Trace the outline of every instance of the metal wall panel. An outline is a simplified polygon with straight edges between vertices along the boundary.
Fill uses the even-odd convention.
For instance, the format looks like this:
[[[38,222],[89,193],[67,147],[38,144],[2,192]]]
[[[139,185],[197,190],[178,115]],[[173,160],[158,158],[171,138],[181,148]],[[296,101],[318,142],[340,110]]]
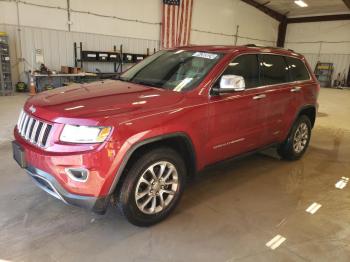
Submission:
[[[23,26],[21,30],[22,50],[23,57],[25,60],[25,66],[18,65],[18,58],[20,53],[16,25],[10,25],[0,24],[0,31],[5,31],[9,35],[11,60],[13,81],[16,82],[20,79],[26,80],[25,75],[23,71],[38,67],[40,65],[34,65],[34,49],[43,49],[45,64],[51,69],[56,70],[60,70],[61,65],[74,66],[73,42],[83,42],[83,49],[107,51],[112,50],[114,44],[118,48],[122,43],[124,52],[137,53],[145,53],[148,47],[152,54],[154,47],[158,51],[159,41],[115,36],[110,36],[97,34],[77,32],[72,32]],[[335,71],[333,75],[333,79],[339,74],[348,73],[350,61],[350,54],[331,54],[304,53],[313,70],[318,60],[322,62],[330,62],[334,63]],[[84,70],[94,72],[98,68],[104,72],[113,72],[113,64],[97,63],[84,63]],[[244,44],[241,39],[238,44]]]
[[[74,53],[73,42],[82,42],[84,50],[112,51],[115,44],[118,50],[121,43],[123,46],[123,52],[146,54],[148,47],[151,53],[155,47],[157,51],[159,47],[159,41],[124,37],[103,35],[97,34],[78,32],[72,32],[57,30],[22,26],[21,31],[22,55],[25,60],[25,67],[18,70],[13,70],[14,79],[18,82],[18,79],[26,80],[23,71],[27,71],[33,68],[38,68],[40,65],[35,64],[35,58],[34,53],[35,49],[43,49],[45,65],[50,69],[55,70],[60,70],[61,65],[74,66]],[[19,44],[16,26],[0,24],[0,31],[7,32],[10,38],[11,58],[13,68],[16,68],[16,62],[20,50],[15,46]],[[95,72],[97,68],[104,72],[113,72],[113,63],[84,63],[84,70],[92,72]]]
[[[350,54],[319,54],[321,55],[316,54],[312,54],[308,53],[309,54],[302,54],[305,56],[311,67],[314,71],[316,65],[318,61],[327,63],[333,63],[334,67],[333,80],[337,77],[338,73],[340,73],[342,78],[343,76],[344,72],[346,77],[347,76],[350,64]]]

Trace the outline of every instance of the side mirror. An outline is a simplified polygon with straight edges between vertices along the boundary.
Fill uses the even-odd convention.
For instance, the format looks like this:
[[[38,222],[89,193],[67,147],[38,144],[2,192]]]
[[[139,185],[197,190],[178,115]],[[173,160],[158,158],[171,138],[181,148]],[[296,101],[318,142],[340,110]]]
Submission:
[[[242,76],[234,75],[223,75],[221,78],[220,82],[220,86],[219,88],[215,88],[214,91],[218,93],[227,93],[232,92],[241,91],[245,90],[245,82],[243,77]]]

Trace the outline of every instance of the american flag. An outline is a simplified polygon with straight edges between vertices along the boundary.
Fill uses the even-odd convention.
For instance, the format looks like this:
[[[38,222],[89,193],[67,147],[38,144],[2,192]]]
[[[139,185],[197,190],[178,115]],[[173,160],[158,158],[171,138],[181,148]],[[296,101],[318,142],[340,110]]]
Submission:
[[[170,48],[183,45],[188,45],[190,36],[191,24],[192,14],[193,0],[163,0],[163,14],[162,19],[161,38],[161,42],[162,48]]]

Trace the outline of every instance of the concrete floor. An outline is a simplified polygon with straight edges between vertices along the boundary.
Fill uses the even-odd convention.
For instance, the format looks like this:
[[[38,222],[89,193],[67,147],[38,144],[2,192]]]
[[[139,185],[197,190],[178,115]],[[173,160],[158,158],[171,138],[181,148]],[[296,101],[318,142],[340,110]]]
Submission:
[[[11,133],[17,119],[19,111],[25,99],[24,94],[11,97],[0,97],[0,164],[0,246],[0,260],[21,261],[202,261],[350,261],[350,186],[340,189],[335,188],[335,184],[344,176],[350,178],[350,91],[346,90],[322,89],[320,96],[320,112],[309,149],[302,160],[295,162],[287,162],[276,159],[272,151],[249,157],[239,161],[222,164],[203,173],[199,179],[188,187],[184,197],[173,215],[164,222],[151,228],[137,228],[127,223],[114,208],[104,216],[94,215],[85,210],[67,206],[51,197],[36,187],[12,159],[10,145]],[[278,234],[287,239],[273,251],[264,245]],[[310,214],[305,211],[315,201],[323,206],[314,214]]]

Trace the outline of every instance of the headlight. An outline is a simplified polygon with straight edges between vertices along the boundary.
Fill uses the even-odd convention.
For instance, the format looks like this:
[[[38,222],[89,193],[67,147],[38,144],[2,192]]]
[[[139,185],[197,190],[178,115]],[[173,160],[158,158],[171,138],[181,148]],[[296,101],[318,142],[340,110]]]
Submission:
[[[101,127],[87,126],[83,126],[65,125],[62,132],[60,136],[60,140],[64,142],[79,143],[99,143],[103,142],[107,138],[110,133],[111,129],[111,127]]]

